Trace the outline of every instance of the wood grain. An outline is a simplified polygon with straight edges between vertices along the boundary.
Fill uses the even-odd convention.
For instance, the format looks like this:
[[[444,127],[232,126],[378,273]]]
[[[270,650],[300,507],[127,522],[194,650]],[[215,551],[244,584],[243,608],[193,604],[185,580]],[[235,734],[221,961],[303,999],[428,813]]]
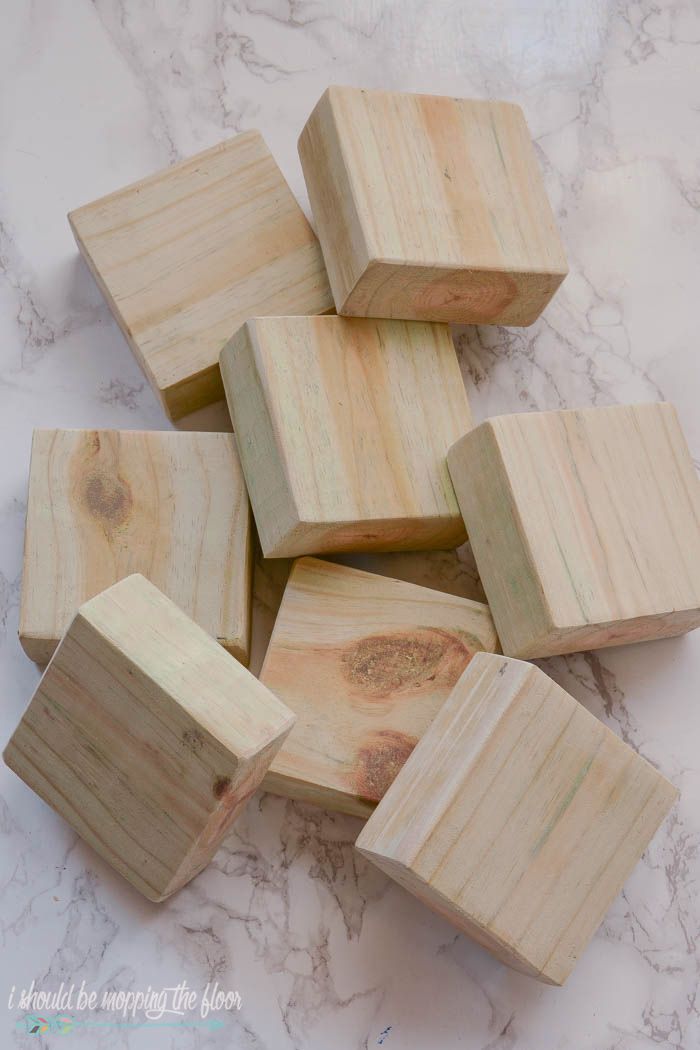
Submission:
[[[275,793],[312,802],[329,809],[368,817],[476,651],[498,649],[497,637],[486,605],[389,578],[312,558],[295,561],[282,601],[259,680],[297,714],[297,723],[269,770],[262,786]]]
[[[224,343],[249,316],[257,314],[321,313],[332,309],[333,303],[318,242],[259,132],[248,131],[167,169],[69,213],[68,218],[79,247],[124,334],[169,415],[174,421],[224,397],[217,358]]]
[[[446,452],[459,435],[471,426],[471,415],[448,326],[330,317],[253,318],[236,334],[221,354],[221,368],[242,463],[264,555],[269,558],[336,551],[377,551],[453,548],[465,540],[464,528],[446,467]]]
[[[700,485],[673,406],[666,403],[503,416],[491,419],[465,436],[449,453],[448,461],[482,580],[506,655],[531,658],[677,635],[700,625]]]
[[[252,545],[250,507],[232,434],[83,430],[39,430],[34,433],[29,483],[20,615],[20,641],[30,658],[45,665],[80,605],[124,576],[140,571],[244,664],[249,656]]]
[[[486,600],[469,543],[451,551],[436,551],[324,555],[325,559],[353,568],[407,582],[484,604]],[[247,666],[256,676],[260,674],[294,559],[264,559],[258,543],[255,549],[253,573],[250,658]]]
[[[338,314],[486,324],[529,325],[538,317],[567,273],[567,264],[522,111],[512,104],[331,86],[322,96],[299,138],[299,153]]]
[[[530,664],[478,652],[360,834],[356,848],[398,882],[510,966],[550,984],[563,984],[618,892],[678,794],[666,779],[540,670]]]
[[[108,862],[151,900],[162,900],[190,880],[209,862],[224,834],[258,786],[269,763],[294,722],[294,715],[216,642],[141,575],[132,575],[82,605],[56,652],[4,754],[5,762],[68,822]]]

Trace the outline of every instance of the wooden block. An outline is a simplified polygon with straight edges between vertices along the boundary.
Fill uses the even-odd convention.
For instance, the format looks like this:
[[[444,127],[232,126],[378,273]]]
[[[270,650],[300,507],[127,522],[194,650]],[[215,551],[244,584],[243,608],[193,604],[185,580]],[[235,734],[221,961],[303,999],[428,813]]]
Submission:
[[[150,899],[160,901],[188,882],[209,862],[230,825],[254,791],[294,721],[294,715],[231,656],[145,578],[133,574],[83,605],[66,633],[4,753],[5,762],[121,874]]]
[[[484,324],[529,325],[538,317],[567,273],[567,265],[523,114],[519,105],[331,86],[320,99],[299,139],[299,153],[338,314]]]
[[[254,318],[236,334],[221,354],[221,368],[243,468],[263,550],[267,558],[336,551],[381,551],[456,547],[466,536],[446,465],[446,451],[459,435],[471,426],[470,413],[454,347],[447,326],[331,317]]]
[[[297,715],[297,722],[262,783],[267,790],[358,816],[369,816],[476,651],[497,649],[498,641],[487,605],[308,557],[294,563],[259,679]]]
[[[121,578],[136,572],[143,573],[244,664],[249,658],[252,544],[249,503],[232,434],[85,430],[39,430],[34,432],[30,473],[20,614],[20,640],[29,658],[45,665],[80,605]]]
[[[700,486],[674,408],[666,403],[512,415],[493,418],[466,435],[449,453],[448,462],[480,574],[505,654],[533,658],[680,634],[700,625]]]
[[[251,130],[73,212],[68,216],[76,241],[125,336],[170,417],[174,420],[224,398],[217,357],[225,342],[251,314],[325,313],[333,306],[319,244],[259,132]]]
[[[534,665],[478,652],[357,839],[357,848],[391,877],[510,966],[552,985],[563,983],[678,794],[665,778]]]

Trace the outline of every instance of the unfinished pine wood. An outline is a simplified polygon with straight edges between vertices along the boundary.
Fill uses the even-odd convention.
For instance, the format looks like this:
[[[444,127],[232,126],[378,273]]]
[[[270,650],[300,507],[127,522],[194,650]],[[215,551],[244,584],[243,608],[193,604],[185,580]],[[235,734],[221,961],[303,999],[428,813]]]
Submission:
[[[509,966],[552,985],[564,983],[620,888],[678,795],[676,789],[649,764],[534,665],[478,652],[358,837],[356,848],[395,880]]]
[[[700,625],[700,485],[673,406],[663,403],[501,416],[492,419],[470,432],[449,452],[448,463],[466,523],[479,572],[506,655],[532,658],[677,635]]]
[[[538,317],[567,273],[567,264],[522,111],[514,104],[331,86],[322,96],[299,138],[299,153],[338,314],[485,324],[529,325]]]
[[[143,576],[131,575],[83,605],[62,640],[4,754],[5,762],[73,827],[82,838],[150,900],[162,900],[189,881],[209,862],[225,833],[258,786],[270,762],[294,722],[294,714]]]
[[[68,217],[78,245],[132,349],[173,421],[224,398],[217,357],[225,342],[249,316],[259,314],[322,313],[333,307],[319,243],[259,132],[249,131],[70,213]]]
[[[336,551],[383,551],[456,547],[466,536],[446,465],[446,452],[462,431],[471,427],[471,416],[448,326],[332,317],[252,318],[233,338],[221,354],[221,369],[250,498],[265,557],[280,557]]]
[[[136,572],[144,574],[244,664],[249,660],[252,542],[249,502],[232,434],[85,430],[36,430],[33,437],[27,511],[19,632],[21,643],[31,659],[45,665],[80,605],[121,578]]]
[[[369,816],[477,650],[496,651],[499,643],[487,605],[310,557],[295,561],[282,601],[259,680],[297,714],[296,725],[270,767],[262,786],[267,790],[351,814]]]

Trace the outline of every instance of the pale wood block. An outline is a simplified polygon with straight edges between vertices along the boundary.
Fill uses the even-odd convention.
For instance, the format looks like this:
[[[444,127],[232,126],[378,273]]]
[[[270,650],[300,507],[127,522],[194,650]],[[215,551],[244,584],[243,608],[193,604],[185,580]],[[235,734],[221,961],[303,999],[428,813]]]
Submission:
[[[436,551],[327,555],[323,557],[340,564],[436,590],[484,604],[486,601],[470,547],[467,543],[453,551]],[[256,544],[253,572],[251,631],[251,651],[248,666],[256,676],[260,674],[284,592],[293,563],[293,559],[265,559]]]
[[[228,829],[257,787],[294,721],[293,713],[144,577],[134,574],[82,605],[50,663],[29,706],[3,754],[6,764],[76,829],[77,833],[150,900],[162,900],[193,878],[210,860]]]
[[[76,241],[126,338],[169,415],[174,421],[224,397],[217,358],[224,343],[249,316],[257,314],[321,313],[332,309],[333,303],[318,241],[258,131],[248,131],[156,174],[71,212],[68,216]]]
[[[272,792],[315,803],[324,808],[369,817],[476,651],[498,649],[498,641],[487,605],[423,587],[312,558],[302,558],[293,565],[259,679],[298,715],[296,725],[269,769],[262,786]]]
[[[233,434],[83,430],[37,430],[33,438],[26,524],[19,635],[28,657],[45,665],[80,605],[121,578],[137,572],[144,574],[244,664],[248,662],[251,610],[252,527],[249,504]]]
[[[347,553],[326,556],[331,560],[348,566],[448,593],[485,604],[486,598],[468,541],[454,550],[357,554]]]
[[[478,652],[358,837],[357,848],[391,877],[510,966],[550,984],[562,985],[678,794],[664,777],[534,665]]]
[[[449,451],[448,464],[470,536],[472,548],[505,654],[532,658],[678,635],[700,625],[700,485],[673,406],[663,403],[511,415],[492,418],[466,435]]]
[[[567,273],[567,264],[521,107],[512,104],[331,86],[320,99],[299,139],[299,153],[338,314],[483,324],[529,325],[538,317]]]
[[[241,459],[264,555],[269,558],[338,551],[379,551],[454,548],[465,539],[464,527],[446,466],[446,450],[471,424],[470,412],[453,343],[446,325],[326,317],[269,317],[252,319],[234,336],[221,354],[221,369]]]

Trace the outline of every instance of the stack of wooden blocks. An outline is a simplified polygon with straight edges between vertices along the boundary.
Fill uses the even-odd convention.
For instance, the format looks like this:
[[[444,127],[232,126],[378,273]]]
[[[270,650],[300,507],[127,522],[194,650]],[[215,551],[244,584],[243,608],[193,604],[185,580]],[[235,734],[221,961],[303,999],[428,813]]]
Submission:
[[[677,795],[658,772],[527,659],[670,636],[700,625],[700,486],[673,408],[665,403],[505,415],[474,427],[448,323],[528,325],[538,317],[566,274],[566,263],[522,112],[516,105],[333,87],[322,96],[300,137],[299,151],[319,238],[315,236],[258,132],[249,132],[69,215],[79,247],[172,421],[226,398],[235,433],[38,430],[31,458],[20,632],[27,655],[48,667],[5,753],[5,761],[121,873],[153,901],[167,897],[205,867],[231,823],[258,787],[368,819],[356,843],[366,857],[505,962],[548,983],[562,983]],[[489,605],[315,558],[325,553],[451,549],[469,536]],[[250,673],[252,509],[264,558],[295,557],[259,680]]]

